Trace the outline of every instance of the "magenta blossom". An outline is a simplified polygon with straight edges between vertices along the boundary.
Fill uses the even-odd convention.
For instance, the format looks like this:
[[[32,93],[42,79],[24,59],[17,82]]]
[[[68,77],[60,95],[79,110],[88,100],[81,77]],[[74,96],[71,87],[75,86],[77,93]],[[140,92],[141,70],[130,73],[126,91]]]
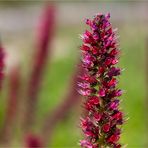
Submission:
[[[110,19],[110,15],[97,14],[92,20],[88,19],[86,20],[86,24],[90,27],[90,31],[86,30],[81,37],[84,44],[80,48],[82,52],[82,66],[85,70],[85,74],[81,78],[81,83],[78,83],[79,91],[81,95],[85,96],[86,100],[84,106],[87,111],[86,117],[81,119],[81,127],[85,135],[85,139],[80,141],[80,145],[85,148],[100,148],[104,147],[119,148],[122,146],[118,142],[120,138],[121,130],[121,126],[123,123],[123,113],[119,109],[119,101],[118,97],[122,96],[123,91],[117,88],[118,80],[119,79],[115,78],[121,74],[121,69],[114,65],[118,64],[120,50],[118,49],[115,32],[112,28],[111,24],[109,20]]]

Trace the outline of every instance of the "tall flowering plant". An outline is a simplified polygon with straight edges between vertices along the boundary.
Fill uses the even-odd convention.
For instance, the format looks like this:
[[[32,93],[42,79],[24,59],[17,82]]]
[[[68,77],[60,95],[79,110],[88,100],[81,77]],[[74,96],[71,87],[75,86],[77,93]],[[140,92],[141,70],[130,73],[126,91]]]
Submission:
[[[115,66],[118,62],[120,52],[118,48],[116,35],[109,20],[110,18],[110,14],[105,15],[101,14],[96,14],[92,20],[88,19],[86,20],[86,24],[90,27],[90,31],[86,30],[82,36],[83,45],[80,47],[81,51],[82,59],[82,66],[85,70],[85,75],[81,76],[82,82],[78,82],[79,89],[79,93],[86,98],[84,105],[84,107],[87,111],[86,117],[81,119],[81,127],[85,135],[85,139],[80,141],[80,146],[87,148],[103,148],[108,147],[119,148],[122,146],[117,142],[120,138],[121,130],[121,126],[123,123],[123,114],[121,110],[120,112],[119,105],[119,101],[118,97],[122,96],[122,90],[117,88],[118,80],[117,76],[121,75],[121,69]]]

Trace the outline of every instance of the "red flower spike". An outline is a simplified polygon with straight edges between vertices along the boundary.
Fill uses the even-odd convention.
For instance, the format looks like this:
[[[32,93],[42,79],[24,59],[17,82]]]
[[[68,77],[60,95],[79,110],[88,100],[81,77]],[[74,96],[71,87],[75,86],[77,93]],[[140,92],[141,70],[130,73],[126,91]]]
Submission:
[[[83,76],[81,76],[82,83],[77,83],[80,88],[79,92],[86,98],[85,105],[85,109],[87,110],[86,119],[81,122],[81,127],[85,135],[85,139],[80,142],[81,147],[87,148],[91,148],[108,147],[120,148],[121,144],[117,143],[120,137],[121,132],[120,127],[123,123],[123,113],[119,109],[119,100],[115,97],[120,97],[122,94],[122,90],[116,88],[118,81],[115,77],[121,75],[121,69],[115,66],[118,62],[120,52],[117,46],[116,36],[114,31],[109,20],[110,19],[110,15],[97,14],[92,20],[88,19],[86,21],[86,25],[90,26],[90,30],[85,32],[82,36],[83,43],[81,47],[82,55],[82,66],[85,71]],[[117,129],[117,125],[119,126]],[[103,138],[106,137],[106,139]]]

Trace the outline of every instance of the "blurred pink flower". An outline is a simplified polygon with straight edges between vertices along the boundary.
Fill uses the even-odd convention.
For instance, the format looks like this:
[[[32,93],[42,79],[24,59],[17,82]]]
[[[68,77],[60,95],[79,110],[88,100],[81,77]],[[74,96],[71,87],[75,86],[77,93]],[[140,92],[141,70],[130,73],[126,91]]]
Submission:
[[[55,29],[55,6],[53,5],[47,5],[45,8],[40,20],[39,25],[37,29],[36,46],[36,54],[34,58],[32,70],[29,80],[27,96],[27,100],[26,105],[27,107],[25,115],[24,124],[25,129],[30,129],[34,121],[35,117],[36,106],[38,101],[38,94],[40,87],[43,74],[47,61],[50,57],[51,48],[51,44],[53,37],[53,36]]]

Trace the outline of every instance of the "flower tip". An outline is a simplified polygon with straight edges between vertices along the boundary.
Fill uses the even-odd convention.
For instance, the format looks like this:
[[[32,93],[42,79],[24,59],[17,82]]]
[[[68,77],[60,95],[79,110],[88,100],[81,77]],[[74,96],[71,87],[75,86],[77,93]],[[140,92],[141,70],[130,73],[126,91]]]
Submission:
[[[105,17],[108,19],[110,18],[110,13],[108,12]]]

